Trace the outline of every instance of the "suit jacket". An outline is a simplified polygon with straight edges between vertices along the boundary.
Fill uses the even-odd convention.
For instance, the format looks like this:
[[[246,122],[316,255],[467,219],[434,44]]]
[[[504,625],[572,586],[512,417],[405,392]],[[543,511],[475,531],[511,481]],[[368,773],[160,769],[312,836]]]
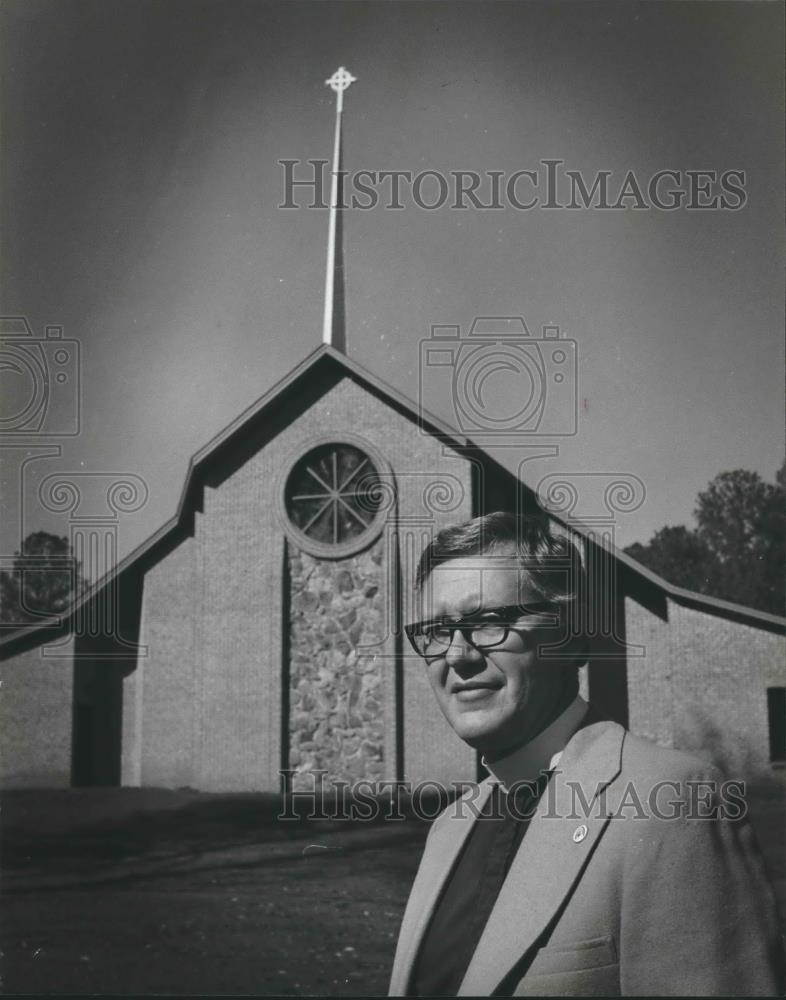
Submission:
[[[713,817],[713,807],[734,809],[733,790],[723,789],[723,777],[714,767],[680,752],[665,749],[631,735],[615,722],[598,722],[580,729],[567,745],[515,857],[459,989],[459,995],[636,995],[780,994],[784,989],[784,953],[772,894],[748,820]],[[406,996],[416,955],[442,889],[493,783],[489,778],[446,809],[432,825],[401,926],[389,994]],[[679,807],[678,799],[692,804],[691,809]]]

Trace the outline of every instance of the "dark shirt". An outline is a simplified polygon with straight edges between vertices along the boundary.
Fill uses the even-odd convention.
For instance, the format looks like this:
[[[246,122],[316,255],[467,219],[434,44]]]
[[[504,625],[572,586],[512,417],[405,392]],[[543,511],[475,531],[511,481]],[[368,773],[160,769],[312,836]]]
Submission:
[[[424,937],[414,968],[411,990],[413,996],[455,996],[459,988],[513,860],[524,836],[536,804],[548,781],[548,774],[544,774],[534,786],[521,785],[515,792],[515,808],[508,808],[507,793],[495,784],[446,883]]]

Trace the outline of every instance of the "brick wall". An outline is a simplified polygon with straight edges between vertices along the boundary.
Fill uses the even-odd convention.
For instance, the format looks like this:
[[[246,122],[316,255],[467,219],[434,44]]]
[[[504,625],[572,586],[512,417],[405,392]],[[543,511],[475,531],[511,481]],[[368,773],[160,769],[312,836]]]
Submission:
[[[667,745],[671,745],[715,759],[729,770],[748,769],[769,762],[766,686],[785,683],[784,637],[668,601],[668,623],[661,620],[628,597],[626,604],[627,640],[644,645],[646,656],[628,661],[628,682],[631,730]]]
[[[196,547],[192,539],[187,539],[147,573],[144,580],[140,643],[147,651],[138,658],[136,669],[124,679],[123,716],[122,784],[127,785],[145,785],[173,787],[193,786],[195,781],[194,738],[196,632],[195,599],[199,593]]]
[[[0,782],[3,788],[26,787],[66,787],[70,784],[71,761],[73,676],[73,639],[38,647],[19,654],[0,666]],[[44,654],[48,650],[59,655],[48,660]]]
[[[673,665],[669,624],[634,600],[627,596],[624,601],[626,642],[642,647],[644,656],[630,656],[627,660],[629,723],[631,731],[665,746],[674,746],[672,669]]]

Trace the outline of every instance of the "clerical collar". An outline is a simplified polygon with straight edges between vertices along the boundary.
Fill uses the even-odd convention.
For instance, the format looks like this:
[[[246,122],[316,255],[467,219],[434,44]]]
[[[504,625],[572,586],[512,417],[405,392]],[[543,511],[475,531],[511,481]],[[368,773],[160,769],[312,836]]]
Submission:
[[[482,762],[492,777],[497,780],[505,791],[515,783],[535,781],[543,771],[553,770],[557,765],[568,742],[579,727],[589,707],[587,702],[578,695],[573,702],[548,726],[533,739],[503,758],[489,764],[483,757]]]

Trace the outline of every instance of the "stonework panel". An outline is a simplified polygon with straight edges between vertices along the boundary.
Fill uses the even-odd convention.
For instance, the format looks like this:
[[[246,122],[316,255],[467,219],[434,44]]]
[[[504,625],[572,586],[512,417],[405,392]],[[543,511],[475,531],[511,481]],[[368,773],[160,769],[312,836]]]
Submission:
[[[382,543],[378,540],[369,550],[346,559],[335,561],[319,559],[294,548],[289,553],[290,599],[290,688],[289,767],[295,771],[292,788],[310,790],[314,780],[302,777],[312,771],[326,771],[327,780],[355,781],[364,778],[376,781],[384,779],[386,697],[383,672],[394,667],[377,654],[385,622],[385,596]]]

